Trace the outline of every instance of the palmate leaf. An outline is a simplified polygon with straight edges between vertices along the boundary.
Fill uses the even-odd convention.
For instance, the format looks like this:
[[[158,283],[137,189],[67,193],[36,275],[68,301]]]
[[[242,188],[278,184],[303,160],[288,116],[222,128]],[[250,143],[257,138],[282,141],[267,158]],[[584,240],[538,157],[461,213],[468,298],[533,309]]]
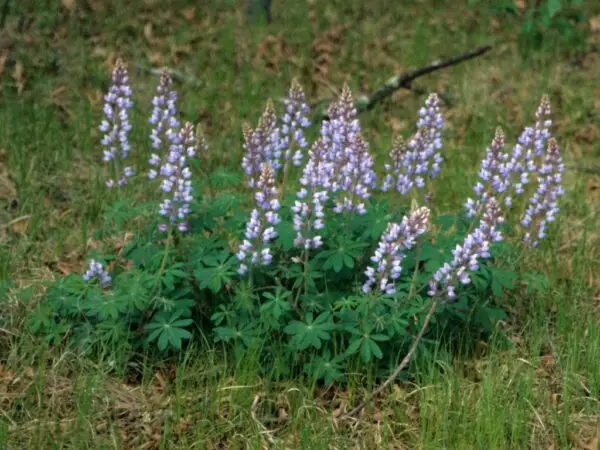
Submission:
[[[492,292],[497,296],[502,296],[505,289],[512,289],[512,288],[517,277],[516,273],[508,271],[504,271],[496,268],[487,268],[491,274],[492,282]]]
[[[335,381],[343,379],[343,367],[344,355],[340,355],[334,358],[331,358],[330,352],[326,352],[323,357],[318,356],[314,357],[312,361],[304,365],[304,371],[317,379],[324,379],[326,385],[331,385]]]
[[[276,241],[280,244],[284,251],[288,251],[292,249],[294,245],[294,240],[296,237],[297,232],[295,231],[292,223],[288,221],[283,221],[278,225],[277,230],[278,236]]]
[[[367,326],[364,332],[361,334],[357,331],[350,331],[355,335],[345,353],[346,355],[350,355],[359,351],[362,359],[365,363],[369,362],[372,358],[374,356],[379,359],[383,358],[383,353],[377,342],[384,342],[389,340],[389,337],[385,335],[376,333],[372,334],[371,333],[372,326]]]
[[[257,331],[250,326],[246,326],[242,328],[217,327],[215,330],[215,342],[228,342],[238,340],[242,342],[245,346],[249,346],[251,341],[256,337]]]
[[[277,322],[281,316],[287,312],[291,311],[292,307],[287,299],[292,295],[292,291],[284,291],[278,287],[274,294],[268,292],[262,295],[266,298],[270,300],[261,305],[260,310],[261,314],[268,314],[272,316]]]
[[[229,171],[223,168],[217,168],[211,173],[210,177],[213,187],[218,188],[234,187],[238,185],[241,180],[240,174],[237,172]]]
[[[237,261],[236,257],[230,256],[230,252],[224,251],[215,256],[208,256],[201,261],[205,267],[197,269],[194,273],[195,277],[200,283],[200,287],[209,289],[215,294],[219,292],[223,286],[231,282],[236,273],[234,268]]]
[[[182,346],[182,341],[191,338],[192,334],[184,328],[192,324],[192,319],[186,318],[184,319],[180,318],[184,312],[183,310],[175,310],[171,315],[159,314],[155,316],[154,321],[143,328],[150,333],[147,339],[149,343],[158,340],[158,346],[159,350],[164,351],[169,346],[177,350],[181,350]]]
[[[362,255],[364,248],[369,245],[363,242],[358,242],[348,238],[339,238],[331,250],[324,251],[319,254],[319,258],[325,258],[325,262],[323,264],[323,269],[327,270],[332,268],[337,274],[345,267],[352,269],[354,266],[355,260]]]
[[[293,336],[290,343],[298,350],[304,350],[312,346],[317,349],[321,348],[322,342],[330,339],[329,331],[333,331],[336,327],[329,312],[323,312],[315,320],[311,314],[307,315],[306,322],[296,321],[292,321],[289,325],[285,327],[284,332]]]

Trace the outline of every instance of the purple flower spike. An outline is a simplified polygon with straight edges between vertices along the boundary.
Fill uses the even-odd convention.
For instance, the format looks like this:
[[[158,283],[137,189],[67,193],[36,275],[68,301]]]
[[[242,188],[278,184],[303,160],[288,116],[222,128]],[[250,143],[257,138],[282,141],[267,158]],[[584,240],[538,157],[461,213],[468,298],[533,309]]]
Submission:
[[[544,153],[548,141],[551,137],[550,127],[552,126],[552,120],[550,119],[551,113],[551,107],[548,96],[544,95],[536,112],[536,122],[534,130],[534,136],[533,143],[535,156],[541,157]]]
[[[502,194],[508,190],[510,186],[510,172],[506,172],[506,166],[509,156],[504,150],[505,144],[505,138],[502,130],[499,126],[496,131],[495,136],[487,150],[484,158],[481,163],[480,169],[478,174],[479,180],[473,189],[477,197],[476,199],[469,198],[465,204],[467,211],[467,217],[473,217],[481,212],[482,207],[487,201],[492,194]]]
[[[337,194],[335,212],[352,211],[362,214],[366,213],[365,202],[371,195],[371,190],[376,186],[376,174],[373,169],[374,163],[373,159],[369,152],[368,145],[362,136],[352,95],[349,87],[346,83],[342,90],[339,100],[330,107],[328,112],[329,120],[324,122],[321,131],[323,141],[327,148],[326,159],[330,164],[333,170],[331,181],[331,192]]]
[[[262,172],[257,182],[255,196],[257,207],[251,212],[249,220],[246,227],[245,238],[240,246],[238,250],[237,257],[240,262],[238,273],[242,275],[246,274],[251,266],[259,265],[268,266],[272,261],[272,256],[270,252],[269,243],[277,237],[277,233],[274,228],[280,223],[279,211],[280,205],[277,195],[277,191],[275,187],[275,175],[272,167],[268,164],[264,164]]]
[[[197,147],[198,143],[194,135],[193,125],[188,122],[183,127],[179,133],[176,144],[171,144],[167,156],[159,170],[159,174],[162,180],[160,189],[169,196],[160,204],[160,215],[167,218],[169,224],[176,225],[180,232],[184,232],[188,230],[187,217],[190,211],[190,205],[193,199],[192,194],[191,170],[188,166],[188,158],[194,157],[198,151]],[[168,231],[168,225],[164,223],[159,225],[159,231]]]
[[[444,127],[444,122],[440,110],[440,99],[436,93],[430,95],[419,112],[418,129],[414,136],[405,144],[400,140],[396,140],[390,152],[390,162],[385,165],[386,174],[382,188],[383,192],[394,188],[402,195],[406,195],[415,187],[421,190],[425,185],[425,180],[427,176],[432,179],[438,176],[440,171],[440,165],[443,161],[440,151],[442,147],[442,131]]]
[[[538,167],[536,160],[541,158],[547,143],[551,136],[550,127],[553,123],[549,118],[551,111],[550,103],[547,96],[543,96],[540,104],[536,112],[536,122],[534,126],[525,128],[514,147],[511,157],[507,163],[504,171],[511,174],[511,178],[515,179],[511,183],[512,189],[516,195],[522,195],[525,191],[525,185],[530,183],[529,175],[537,175]],[[512,198],[510,195],[505,198],[505,205],[510,207],[512,204]]]
[[[535,234],[529,231],[525,232],[524,241],[534,247],[538,246],[540,240],[546,237],[546,230],[548,223],[553,222],[557,213],[559,212],[558,199],[564,194],[564,190],[562,186],[562,174],[564,171],[564,166],[557,141],[551,137],[548,142],[548,149],[544,158],[538,174],[538,183],[536,191],[529,200],[528,205],[521,221],[522,226],[527,229],[537,228]]]
[[[120,162],[126,159],[131,149],[128,136],[132,128],[129,120],[128,111],[132,108],[133,104],[131,99],[132,91],[129,85],[128,73],[122,60],[118,59],[112,73],[112,82],[108,92],[105,96],[104,114],[105,118],[98,129],[104,134],[101,143],[103,147],[103,161],[108,162],[113,161],[119,178],[116,183],[121,186],[127,183],[127,178],[134,175],[133,169],[128,166],[123,168],[121,176]],[[105,182],[108,188],[115,186],[115,180],[109,179]]]
[[[414,246],[418,237],[427,231],[430,211],[427,207],[421,207],[412,211],[409,216],[405,216],[400,224],[390,223],[382,236],[377,249],[371,259],[375,266],[368,267],[365,273],[368,279],[363,286],[363,291],[367,293],[377,290],[391,296],[396,291],[395,282],[400,276],[406,251]]]
[[[389,162],[384,165],[386,173],[383,184],[382,189],[385,193],[391,189],[394,188],[404,196],[409,191],[413,184],[409,176],[405,170],[405,160],[408,149],[406,142],[400,135],[399,137],[395,138],[389,153]]]
[[[152,101],[153,109],[149,121],[153,126],[150,137],[152,149],[163,152],[168,150],[169,146],[178,144],[180,128],[180,124],[176,117],[177,113],[176,102],[177,104],[177,93],[172,86],[173,82],[169,73],[165,71],[161,74],[159,84],[156,91],[156,94]],[[151,158],[149,162],[151,166],[158,167],[162,158],[157,154],[152,154]],[[151,169],[148,174],[149,179],[154,179],[158,174],[157,169]]]
[[[88,261],[88,269],[84,275],[83,274],[83,279],[88,282],[97,277],[101,287],[105,288],[109,286],[112,280],[111,277],[105,269],[104,271],[103,264],[93,259]]]
[[[277,119],[273,103],[269,100],[263,113],[259,121],[257,128],[253,130],[247,125],[243,125],[244,145],[246,152],[242,161],[242,167],[248,179],[248,185],[251,189],[255,187],[262,172],[264,163],[269,163],[274,171],[281,167],[281,158],[284,148],[285,140],[281,139],[280,132],[276,125]]]
[[[301,166],[303,155],[302,149],[306,148],[308,145],[304,135],[304,130],[310,126],[310,122],[308,118],[309,108],[306,102],[306,97],[303,89],[297,79],[293,79],[292,83],[288,96],[284,101],[285,109],[285,113],[281,119],[282,124],[281,131],[282,146],[284,149],[284,159],[287,161],[291,160],[295,166]],[[297,145],[297,149],[293,151],[293,144]]]
[[[328,191],[331,185],[332,169],[332,164],[325,159],[327,149],[324,139],[318,139],[308,152],[308,161],[304,168],[300,181],[302,188],[296,193],[297,199],[292,209],[294,213],[294,229],[297,233],[294,244],[307,250],[319,248],[322,244],[322,237],[317,233],[324,228],[324,205],[329,197]]]
[[[469,284],[471,280],[468,273],[479,269],[479,259],[486,259],[490,257],[490,246],[495,242],[502,241],[502,234],[496,229],[503,221],[499,205],[495,197],[490,197],[486,203],[484,212],[478,228],[468,235],[463,242],[452,251],[454,258],[450,263],[446,263],[435,273],[430,281],[428,295],[433,296],[439,296],[449,300],[456,298],[456,281],[464,285]]]

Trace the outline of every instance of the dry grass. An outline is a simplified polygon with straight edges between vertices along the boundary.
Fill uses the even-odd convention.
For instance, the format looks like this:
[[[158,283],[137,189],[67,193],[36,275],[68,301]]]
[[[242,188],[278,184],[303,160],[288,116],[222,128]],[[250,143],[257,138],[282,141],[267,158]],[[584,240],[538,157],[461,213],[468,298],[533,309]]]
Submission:
[[[246,25],[241,9],[216,2],[209,10],[178,0],[169,9],[154,1],[114,2],[89,1],[15,2],[0,38],[0,88],[5,95],[0,108],[0,258],[0,277],[14,281],[1,306],[0,437],[9,447],[140,448],[562,448],[596,449],[600,435],[600,338],[599,175],[568,170],[561,220],[552,243],[522,262],[523,270],[547,272],[552,284],[548,295],[522,294],[506,300],[511,320],[502,326],[515,346],[508,350],[492,342],[482,344],[478,357],[450,356],[443,352],[423,367],[414,383],[399,383],[369,406],[356,421],[339,418],[367,389],[363,376],[355,376],[348,387],[323,390],[302,379],[282,384],[266,384],[251,365],[228,370],[213,350],[198,350],[177,367],[151,368],[142,362],[119,373],[110,354],[95,364],[59,348],[49,348],[27,334],[26,316],[52,277],[80,271],[87,251],[101,244],[119,250],[127,236],[100,239],[103,193],[95,129],[111,63],[122,53],[133,64],[176,67],[188,80],[180,85],[185,117],[202,122],[220,164],[237,165],[241,154],[240,121],[256,119],[267,97],[280,97],[292,76],[299,75],[314,102],[331,95],[347,80],[356,93],[370,93],[393,74],[490,42],[495,50],[484,58],[426,77],[417,85],[446,94],[452,101],[446,108],[448,127],[447,165],[436,192],[436,204],[441,211],[457,208],[470,190],[476,164],[496,125],[502,125],[510,141],[528,123],[542,92],[551,95],[557,136],[568,166],[598,164],[600,31],[590,31],[585,51],[575,54],[547,49],[525,60],[519,55],[516,40],[517,20],[493,17],[481,10],[431,0],[389,11],[386,2],[328,2],[319,8],[294,2],[275,2],[274,23],[265,29]],[[382,156],[395,133],[407,132],[422,98],[409,91],[401,91],[361,118],[369,140]],[[132,70],[140,101],[135,111],[144,111],[156,78],[147,72]],[[139,149],[137,164],[144,165],[148,149]],[[598,7],[587,5],[588,18],[598,17]],[[147,132],[140,118],[140,134]],[[135,195],[145,198],[142,187]]]

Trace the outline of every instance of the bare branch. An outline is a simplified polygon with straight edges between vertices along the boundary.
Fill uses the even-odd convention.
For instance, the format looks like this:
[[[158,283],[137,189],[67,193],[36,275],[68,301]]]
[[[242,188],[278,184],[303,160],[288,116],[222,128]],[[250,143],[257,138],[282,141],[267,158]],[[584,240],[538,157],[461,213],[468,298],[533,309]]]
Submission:
[[[411,360],[421,340],[438,305],[438,300],[434,300],[426,316],[423,324],[419,332],[415,338],[408,352],[400,363],[389,377],[376,389],[372,392],[352,410],[342,416],[346,418],[352,417],[359,413],[366,405],[369,402],[377,395],[387,388],[397,377],[402,370],[404,370]]]
[[[358,113],[372,109],[375,105],[391,95],[398,90],[402,88],[411,90],[418,93],[424,92],[422,88],[413,87],[411,84],[415,79],[438,70],[455,65],[482,55],[489,51],[492,47],[487,45],[464,54],[443,60],[434,62],[424,67],[392,77],[376,91],[372,95],[360,97],[354,102]],[[318,101],[317,105],[321,105],[329,103],[331,99]],[[327,119],[326,113],[322,118]]]
[[[134,65],[136,69],[144,73],[147,73],[152,75],[159,76],[164,72],[167,71],[173,80],[179,83],[186,84],[190,84],[196,87],[202,86],[203,81],[191,74],[187,74],[174,69],[168,67],[156,68],[146,66],[142,64],[136,62]]]

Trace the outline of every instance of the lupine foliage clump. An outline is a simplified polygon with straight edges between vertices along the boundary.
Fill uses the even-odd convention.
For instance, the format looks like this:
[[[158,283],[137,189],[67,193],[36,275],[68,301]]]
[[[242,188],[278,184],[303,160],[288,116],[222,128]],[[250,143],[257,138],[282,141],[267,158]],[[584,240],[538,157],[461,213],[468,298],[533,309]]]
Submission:
[[[211,167],[211,150],[200,130],[179,116],[176,93],[168,72],[161,76],[151,107],[149,142],[129,144],[131,93],[126,67],[120,61],[115,68],[101,126],[104,160],[116,162],[107,185],[118,189],[121,198],[107,210],[104,233],[122,235],[134,218],[137,231],[116,254],[94,254],[86,273],[57,279],[29,325],[55,344],[63,343],[93,353],[112,346],[165,353],[181,351],[191,340],[209,337],[241,358],[249,351],[259,352],[262,368],[273,377],[285,377],[301,371],[330,383],[344,378],[348,368],[361,362],[389,368],[410,344],[430,303],[439,304],[434,320],[438,330],[472,329],[490,335],[505,312],[496,305],[519,274],[505,269],[507,257],[524,246],[537,246],[548,234],[548,225],[557,218],[563,168],[557,141],[551,137],[550,103],[544,96],[532,126],[526,128],[510,151],[500,128],[482,158],[474,195],[457,214],[438,215],[430,201],[433,181],[444,168],[444,120],[440,98],[432,93],[421,108],[413,136],[395,139],[382,172],[378,173],[373,152],[362,132],[350,88],[344,85],[338,100],[329,105],[328,120],[316,125],[316,136],[309,146],[310,111],[302,88],[295,79],[279,111],[270,100],[256,127],[244,124],[242,172]],[[122,162],[130,152],[150,148],[147,166],[135,168],[148,176],[135,178],[133,169]],[[147,183],[148,202],[133,205],[126,191],[137,183]]]

